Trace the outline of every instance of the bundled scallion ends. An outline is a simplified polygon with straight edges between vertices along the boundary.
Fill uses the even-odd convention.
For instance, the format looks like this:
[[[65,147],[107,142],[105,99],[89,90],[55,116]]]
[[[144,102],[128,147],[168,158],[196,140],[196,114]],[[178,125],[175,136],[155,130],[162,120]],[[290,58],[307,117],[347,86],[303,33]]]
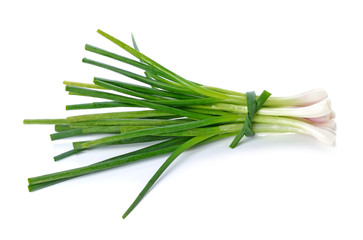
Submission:
[[[166,154],[171,154],[157,171],[124,214],[123,219],[131,212],[170,164],[183,152],[193,147],[227,137],[232,137],[231,148],[235,148],[244,136],[249,137],[257,133],[295,133],[309,135],[326,144],[332,145],[335,141],[335,128],[334,115],[326,93],[322,88],[289,97],[280,97],[270,96],[270,92],[264,91],[258,96],[253,92],[242,93],[204,85],[187,80],[171,71],[143,54],[139,50],[133,37],[133,47],[98,29],[99,34],[111,41],[138,59],[134,60],[87,44],[85,50],[137,67],[144,73],[138,74],[110,65],[84,58],[82,62],[115,72],[141,83],[134,84],[96,77],[92,83],[82,83],[65,81],[66,89],[70,94],[91,97],[104,100],[90,103],[75,104],[66,106],[66,110],[76,110],[87,109],[139,107],[143,110],[135,111],[109,112],[74,116],[63,119],[25,119],[24,124],[54,124],[56,133],[51,134],[51,139],[54,140],[83,135],[96,134],[110,134],[91,141],[73,142],[73,149],[54,157],[57,161],[86,150],[111,145],[118,145],[143,142],[150,143],[147,147],[86,166],[65,171],[53,173],[28,179],[30,192],[80,176],[108,169],[155,156]]]

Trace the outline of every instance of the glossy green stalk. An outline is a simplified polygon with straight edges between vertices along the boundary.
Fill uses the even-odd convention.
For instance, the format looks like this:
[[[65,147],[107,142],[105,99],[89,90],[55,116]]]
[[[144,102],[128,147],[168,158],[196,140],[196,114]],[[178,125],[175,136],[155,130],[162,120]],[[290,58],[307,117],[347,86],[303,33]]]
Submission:
[[[88,88],[96,89],[100,89],[104,90],[105,88],[98,86],[94,84],[84,83],[77,82],[67,81],[63,81],[63,84],[66,85],[79,87]]]
[[[122,48],[134,56],[138,58],[144,62],[154,67],[163,73],[171,78],[170,80],[172,80],[177,83],[188,88],[189,89],[197,93],[203,94],[203,95],[211,97],[224,99],[229,97],[224,94],[207,89],[204,88],[199,86],[198,85],[186,80],[185,79],[166,68],[156,62],[138,51],[128,45],[108,34],[99,29],[97,32],[106,38]]]
[[[219,117],[216,117],[208,119],[199,120],[191,122],[178,124],[167,126],[157,127],[150,129],[144,129],[136,131],[131,132],[123,133],[116,135],[102,138],[88,142],[81,146],[85,148],[95,146],[106,143],[109,143],[129,138],[145,136],[155,134],[175,132],[209,125],[221,123],[235,121],[241,117],[238,116],[223,116]]]
[[[124,107],[135,107],[135,105],[123,103],[121,102],[111,101],[107,101],[105,102],[98,102],[88,103],[78,104],[66,105],[66,110],[79,110],[92,109],[105,108]]]
[[[52,134],[51,135],[51,140],[56,140],[65,138],[70,137],[82,135],[87,134],[94,134],[99,133],[97,134],[117,133],[121,133],[121,126],[94,126],[92,127],[88,127],[72,129],[73,130],[64,131]]]
[[[140,51],[137,44],[133,34],[131,32],[131,36],[134,49],[140,52]],[[151,80],[153,79],[149,77],[148,73],[151,72],[146,70],[145,73],[146,78],[149,78]],[[152,86],[150,86],[154,89],[156,89],[156,87]],[[139,61],[143,63],[142,59],[141,61],[140,59]]]
[[[70,129],[72,130],[63,131],[56,133],[50,135],[52,141],[61,139],[70,137],[82,135],[83,134],[82,129]]]
[[[79,153],[87,149],[72,149],[70,150],[65,152],[58,155],[54,156],[54,161],[58,161],[68,157]]]
[[[121,96],[114,94],[99,91],[81,88],[77,87],[67,86],[65,90],[81,94],[85,96],[89,96],[93,97],[102,98],[118,101],[119,100],[128,103],[136,105],[140,107],[145,107],[153,109],[159,111],[172,114],[176,114],[180,116],[189,117],[195,119],[202,119],[209,118],[209,116],[204,114],[200,114],[187,111],[180,109],[149,102],[142,100],[134,99]],[[102,83],[103,87],[104,86],[108,85],[106,83]]]
[[[109,80],[107,83],[108,83],[107,87],[104,87],[104,89],[107,89],[116,91],[121,93],[126,94],[130,96],[134,96],[140,98],[142,98],[148,100],[160,100],[165,99],[164,97],[156,96],[145,93],[141,91],[136,91],[126,87],[120,86],[120,84],[116,85],[112,84]],[[94,83],[99,86],[101,86],[102,85],[98,83],[104,83],[103,79],[99,78],[94,78]]]
[[[100,67],[106,69],[123,75],[143,83],[169,91],[175,93],[179,93],[193,96],[196,95],[203,96],[203,95],[192,91],[188,89],[181,86],[180,87],[172,85],[162,82],[153,80],[138,74],[133,73],[129,71],[106,64],[89,59],[85,58],[81,60],[85,63]]]
[[[170,85],[178,87],[184,87],[179,84],[175,82],[169,80],[163,77],[158,75],[155,72],[155,74],[152,72],[145,72],[145,75],[150,79],[154,79],[156,81],[167,84],[168,85]],[[200,95],[203,96],[203,95],[199,93],[196,95]]]
[[[66,119],[24,119],[23,122],[23,124],[67,124],[67,123]]]
[[[174,119],[176,120],[170,119],[142,119],[138,118],[140,119],[114,119],[94,120],[90,121],[72,122],[70,123],[71,127],[86,126],[154,126],[171,125],[181,123],[191,122],[191,120],[187,119]]]
[[[155,117],[166,116],[173,115],[168,113],[152,110],[143,110],[141,111],[117,112],[104,113],[92,114],[79,115],[75,116],[67,117],[66,122],[68,123],[72,123],[88,121],[102,120],[121,119],[132,119],[136,118]]]
[[[187,140],[184,138],[175,138],[177,139],[168,140],[164,142],[160,143],[135,151],[115,157],[87,166],[78,168],[55,173],[45,175],[31,178],[28,178],[29,186],[42,183],[55,181],[57,180],[73,178],[79,176],[108,169],[128,163],[143,159],[162,154],[172,151],[178,147],[182,143]]]
[[[98,54],[111,58],[130,65],[147,71],[156,71],[156,69],[151,66],[148,65],[120,55],[107,51],[91,45],[87,44],[85,46],[85,50]]]
[[[146,94],[150,94],[155,96],[159,96],[172,98],[179,99],[193,99],[196,97],[186,95],[178,94],[155,88],[151,88],[133,84],[122,82],[121,81],[111,80],[103,78],[93,78],[96,80],[102,81],[107,83],[132,90],[139,92],[141,92]]]
[[[102,145],[100,146],[117,145],[127,144],[138,143],[143,143],[162,140],[171,139],[175,138],[176,137],[166,136],[144,136],[142,137],[138,137],[125,139],[111,143]],[[90,141],[76,141],[78,142],[73,142],[73,148],[76,149],[88,149],[86,148],[82,148],[82,144],[89,142]],[[122,126],[121,128],[123,128]],[[98,145],[97,147],[99,147]]]
[[[178,147],[168,158],[157,171],[152,177],[131,205],[126,211],[123,215],[122,218],[126,218],[130,213],[138,204],[149,190],[154,184],[157,180],[173,161],[183,152],[197,144],[213,136],[199,136],[191,139],[187,141]]]

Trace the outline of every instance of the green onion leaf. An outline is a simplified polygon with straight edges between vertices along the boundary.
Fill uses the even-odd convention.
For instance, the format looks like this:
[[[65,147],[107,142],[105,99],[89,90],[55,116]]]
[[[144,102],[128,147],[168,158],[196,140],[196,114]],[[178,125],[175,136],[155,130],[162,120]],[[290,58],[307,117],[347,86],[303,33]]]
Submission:
[[[183,144],[178,147],[168,158],[157,171],[149,181],[131,205],[126,211],[123,215],[122,218],[126,218],[142,199],[149,190],[154,184],[161,175],[168,167],[181,153],[199,143],[213,136],[198,136],[200,137],[195,137],[187,141]]]

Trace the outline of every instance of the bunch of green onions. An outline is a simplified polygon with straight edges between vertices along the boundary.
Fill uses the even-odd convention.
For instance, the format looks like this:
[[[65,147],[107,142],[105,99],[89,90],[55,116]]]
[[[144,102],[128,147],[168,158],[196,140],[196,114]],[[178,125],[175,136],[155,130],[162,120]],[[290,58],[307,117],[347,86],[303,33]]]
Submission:
[[[258,96],[253,92],[243,93],[203,85],[187,80],[171,71],[140,52],[133,37],[133,48],[99,29],[97,32],[138,59],[134,60],[87,44],[85,50],[137,67],[145,72],[143,76],[120,68],[85,58],[83,62],[118,73],[144,84],[137,85],[124,82],[96,77],[92,84],[65,81],[66,89],[70,94],[98,98],[106,100],[89,103],[67,105],[66,110],[72,110],[129,107],[140,107],[144,110],[134,111],[111,112],[73,116],[62,119],[25,119],[23,124],[54,124],[56,133],[51,134],[51,139],[55,140],[82,135],[97,134],[110,134],[105,137],[101,137],[95,140],[73,142],[73,149],[54,157],[57,161],[86,150],[110,145],[155,142],[148,146],[122,155],[116,156],[94,164],[70,170],[29,178],[29,191],[34,191],[80,176],[108,169],[155,156],[172,153],[152,177],[122,217],[125,218],[136,206],[169,165],[184,151],[193,147],[227,137],[234,136],[230,148],[236,147],[244,135],[249,137],[257,133],[290,133],[307,134],[326,144],[335,144],[335,129],[334,114],[328,101],[326,92],[322,88],[289,97],[270,97],[270,93],[265,91]]]

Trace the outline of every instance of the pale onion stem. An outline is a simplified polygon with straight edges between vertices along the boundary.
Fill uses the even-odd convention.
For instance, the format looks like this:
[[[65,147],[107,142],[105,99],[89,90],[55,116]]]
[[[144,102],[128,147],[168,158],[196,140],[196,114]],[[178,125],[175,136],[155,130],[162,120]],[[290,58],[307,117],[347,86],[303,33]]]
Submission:
[[[303,107],[278,107],[274,108],[270,107],[264,107],[260,109],[257,113],[258,115],[271,116],[283,116],[287,117],[310,118],[317,118],[326,116],[332,114],[332,111],[329,102],[325,99],[321,101],[312,105],[307,106]],[[192,108],[210,109],[226,111],[238,114],[246,114],[248,110],[247,111],[247,106],[237,105],[233,104],[219,103],[209,105],[196,105]]]
[[[321,142],[330,145],[334,145],[336,136],[334,132],[328,129],[318,127],[305,122],[300,120],[284,117],[270,116],[266,116],[256,115],[254,118],[254,122],[261,123],[267,123],[272,124],[285,125],[294,127],[299,128],[304,131],[305,131],[305,133],[310,135],[314,137]]]

